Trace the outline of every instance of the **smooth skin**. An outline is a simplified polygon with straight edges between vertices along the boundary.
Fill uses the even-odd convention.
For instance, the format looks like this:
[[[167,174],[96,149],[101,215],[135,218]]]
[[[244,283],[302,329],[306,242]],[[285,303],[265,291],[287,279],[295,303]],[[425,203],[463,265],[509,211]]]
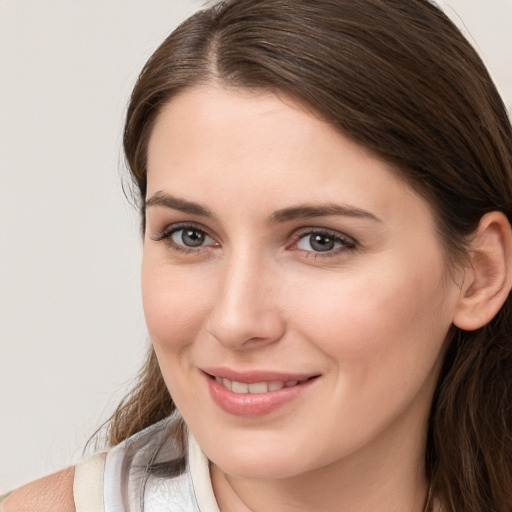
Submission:
[[[474,330],[491,319],[510,291],[510,226],[503,215],[495,212],[484,217],[474,243],[472,259],[465,268],[449,269],[430,206],[383,162],[286,97],[229,89],[214,84],[186,91],[171,101],[161,113],[149,142],[147,212],[142,271],[143,300],[147,324],[167,385],[186,422],[211,462],[213,486],[222,512],[319,511],[366,511],[422,511],[427,490],[424,463],[427,418],[451,325]],[[210,398],[204,369],[222,367],[241,372],[256,370],[317,374],[315,382],[298,398],[262,417],[242,417],[225,412]]]
[[[71,467],[40,479],[30,483],[20,488],[7,497],[0,506],[0,512],[74,512],[75,508],[73,496],[73,488],[74,468]]]
[[[470,240],[471,249],[465,262],[449,270],[430,206],[392,172],[390,167],[288,99],[268,94],[225,89],[214,84],[184,92],[163,108],[149,144],[147,214],[142,271],[143,300],[148,328],[167,384],[190,429],[211,461],[212,482],[221,512],[311,512],[422,511],[428,487],[423,466],[427,417],[451,325],[470,330],[486,324],[497,312],[510,292],[512,241],[510,225],[500,212],[486,214]],[[241,417],[227,413],[212,401],[202,369],[220,366],[242,371],[261,370],[313,373],[319,377],[296,399],[264,416]],[[73,468],[18,489],[1,505],[1,511],[73,512]]]

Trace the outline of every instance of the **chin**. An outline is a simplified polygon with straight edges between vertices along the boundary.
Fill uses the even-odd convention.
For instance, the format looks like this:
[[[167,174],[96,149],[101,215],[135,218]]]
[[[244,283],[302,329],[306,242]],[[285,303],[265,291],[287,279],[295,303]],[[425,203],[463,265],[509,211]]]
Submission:
[[[302,472],[298,467],[296,457],[290,458],[274,453],[271,458],[257,454],[252,458],[247,454],[236,456],[223,457],[219,458],[218,462],[212,461],[222,472],[233,477],[246,480],[278,480],[292,477]]]
[[[203,436],[196,437],[199,443],[209,460],[224,473],[240,479],[261,480],[270,480],[285,479],[307,471],[313,468],[314,464],[309,464],[307,450],[302,450],[297,447],[304,446],[304,442],[296,440],[290,435],[285,435],[277,430],[273,432],[252,432],[252,435],[247,432],[242,435],[230,435],[228,439],[223,436],[213,436],[207,439]],[[282,441],[288,438],[288,442]]]

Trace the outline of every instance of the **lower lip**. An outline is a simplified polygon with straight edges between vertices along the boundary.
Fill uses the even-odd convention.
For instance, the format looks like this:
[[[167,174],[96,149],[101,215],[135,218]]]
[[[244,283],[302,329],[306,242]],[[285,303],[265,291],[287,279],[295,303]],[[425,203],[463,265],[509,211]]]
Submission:
[[[310,379],[302,383],[289,387],[285,387],[279,390],[262,393],[235,393],[220,384],[209,376],[205,375],[210,394],[214,402],[224,411],[229,414],[236,416],[252,418],[263,416],[269,414],[291,402],[303,394],[318,378]]]

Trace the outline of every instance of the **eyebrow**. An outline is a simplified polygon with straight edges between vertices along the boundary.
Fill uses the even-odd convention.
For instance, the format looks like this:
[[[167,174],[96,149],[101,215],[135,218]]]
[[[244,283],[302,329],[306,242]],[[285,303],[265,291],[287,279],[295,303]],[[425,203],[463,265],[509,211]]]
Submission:
[[[298,219],[328,216],[343,216],[367,219],[379,222],[382,221],[371,212],[349,205],[345,205],[334,203],[328,203],[324,204],[305,204],[278,210],[272,214],[268,219],[269,224],[274,224],[283,223]],[[150,198],[145,201],[145,207],[160,206],[173,209],[185,213],[211,218],[213,217],[212,212],[199,204],[169,195],[159,190]]]
[[[189,214],[207,217],[213,217],[211,211],[204,207],[196,203],[171,196],[160,191],[158,191],[150,198],[145,201],[145,209],[154,206],[161,206],[169,208]]]
[[[275,212],[270,216],[270,223],[281,223],[299,219],[326,216],[345,216],[349,217],[369,219],[374,221],[381,222],[379,218],[370,212],[353,206],[334,203],[329,203],[325,204],[306,204],[282,209]]]

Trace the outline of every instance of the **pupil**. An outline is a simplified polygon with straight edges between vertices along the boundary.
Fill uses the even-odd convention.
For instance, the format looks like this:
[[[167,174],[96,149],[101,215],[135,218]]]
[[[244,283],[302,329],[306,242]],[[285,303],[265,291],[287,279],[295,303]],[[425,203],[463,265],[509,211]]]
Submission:
[[[312,248],[316,251],[323,252],[333,250],[335,242],[332,238],[326,235],[317,234],[315,235],[311,235],[310,240],[310,244]]]
[[[193,247],[202,245],[203,241],[204,243],[205,234],[197,230],[189,229],[184,229],[182,235],[182,240],[185,246],[190,246],[194,246]]]

